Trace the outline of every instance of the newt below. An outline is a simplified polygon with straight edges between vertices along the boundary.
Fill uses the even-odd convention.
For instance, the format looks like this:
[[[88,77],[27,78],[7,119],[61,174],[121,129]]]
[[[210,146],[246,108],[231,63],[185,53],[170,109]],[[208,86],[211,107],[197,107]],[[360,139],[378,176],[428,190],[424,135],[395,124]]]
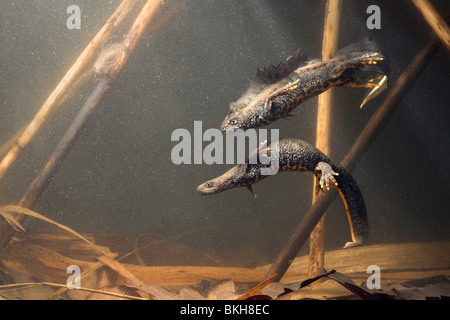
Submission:
[[[320,178],[320,187],[329,189],[330,182],[337,189],[344,203],[347,213],[353,242],[347,242],[344,248],[349,248],[367,243],[369,230],[367,213],[365,203],[361,192],[357,184],[350,173],[343,167],[332,160],[318,149],[306,142],[298,139],[290,139],[282,139],[278,141],[278,158],[279,164],[278,171],[307,171],[312,173]],[[246,187],[256,196],[253,188],[253,184],[270,176],[261,174],[261,168],[266,166],[267,161],[257,161],[253,164],[247,159],[245,163],[237,165],[222,175],[211,180],[205,182],[197,187],[197,191],[202,195],[209,195],[219,193],[233,188]],[[262,156],[270,157],[274,156],[271,149],[271,145],[263,144],[256,151],[260,160]]]

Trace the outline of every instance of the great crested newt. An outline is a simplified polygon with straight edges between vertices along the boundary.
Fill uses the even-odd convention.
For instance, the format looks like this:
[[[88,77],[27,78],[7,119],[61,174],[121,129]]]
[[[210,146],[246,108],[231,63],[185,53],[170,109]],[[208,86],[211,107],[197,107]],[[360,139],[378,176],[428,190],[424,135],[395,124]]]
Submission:
[[[333,58],[324,61],[318,60],[308,60],[305,53],[301,54],[299,49],[285,62],[279,64],[276,68],[272,65],[263,70],[258,69],[256,78],[251,81],[247,89],[240,99],[230,104],[230,109],[220,128],[223,133],[229,130],[256,128],[269,124],[281,118],[289,119],[293,116],[292,111],[301,103],[307,99],[319,95],[334,86],[343,86],[373,88],[371,94],[379,88],[384,88],[385,81],[389,72],[389,67],[386,57],[380,53],[375,42],[369,38],[365,38],[358,42],[343,48],[336,53]],[[374,96],[382,90],[379,90]]]
[[[288,138],[278,140],[278,155],[279,171],[308,171],[320,178],[320,185],[323,190],[324,186],[329,190],[330,183],[335,186],[342,198],[346,208],[353,242],[348,242],[343,248],[347,248],[363,244],[367,242],[369,233],[368,220],[365,203],[361,192],[357,184],[350,173],[343,167],[332,160],[318,149],[306,142],[301,140]],[[256,196],[253,188],[253,184],[269,176],[260,174],[261,168],[266,167],[268,162],[259,160],[249,162],[248,157],[245,163],[237,165],[222,175],[218,177],[203,183],[197,187],[197,191],[202,195],[209,195],[219,193],[229,189],[241,187],[246,187]],[[274,157],[275,153],[270,151],[273,143],[260,146],[256,151],[259,159],[263,156],[270,157]]]

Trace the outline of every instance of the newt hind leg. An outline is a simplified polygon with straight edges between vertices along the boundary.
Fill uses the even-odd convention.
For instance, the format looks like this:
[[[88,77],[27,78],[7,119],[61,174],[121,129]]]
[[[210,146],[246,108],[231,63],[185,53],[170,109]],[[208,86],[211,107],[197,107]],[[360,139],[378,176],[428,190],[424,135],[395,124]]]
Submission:
[[[376,88],[382,86],[381,82],[385,76],[380,74],[376,74],[378,75],[371,75],[365,78],[361,77],[353,77],[353,79],[349,82],[345,84],[346,87],[367,88]]]
[[[347,71],[358,69],[365,72],[372,72],[381,74],[386,75],[388,72],[386,65],[386,58],[381,54],[376,52],[374,53],[367,53],[341,62],[336,66],[332,72],[332,78],[339,78]]]

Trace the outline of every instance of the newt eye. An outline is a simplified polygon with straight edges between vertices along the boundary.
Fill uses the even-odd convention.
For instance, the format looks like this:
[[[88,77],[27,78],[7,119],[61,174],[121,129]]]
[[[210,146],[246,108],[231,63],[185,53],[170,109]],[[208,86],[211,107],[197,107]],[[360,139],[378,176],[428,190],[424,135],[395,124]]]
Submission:
[[[233,125],[238,123],[238,120],[237,119],[233,119],[228,122]]]
[[[204,186],[207,188],[213,188],[214,187],[214,183],[212,182],[206,182]]]

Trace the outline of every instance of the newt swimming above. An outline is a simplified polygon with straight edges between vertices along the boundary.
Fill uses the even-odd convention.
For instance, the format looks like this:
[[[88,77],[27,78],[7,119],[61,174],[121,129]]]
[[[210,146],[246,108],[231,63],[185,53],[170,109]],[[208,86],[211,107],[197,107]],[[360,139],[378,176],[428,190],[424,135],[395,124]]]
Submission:
[[[333,58],[325,61],[316,60],[308,61],[305,54],[300,54],[300,49],[284,63],[280,63],[277,67],[271,66],[262,70],[258,69],[257,76],[250,84],[248,88],[239,100],[230,104],[230,110],[220,128],[222,132],[239,129],[245,130],[251,128],[261,127],[281,118],[287,119],[293,116],[291,112],[303,101],[324,92],[333,86],[343,86],[373,88],[362,104],[376,96],[385,86],[389,67],[386,58],[379,51],[375,42],[369,38],[365,38],[359,42],[350,45],[338,51]]]
[[[311,172],[320,178],[320,186],[329,188],[330,183],[335,186],[342,198],[346,208],[353,242],[348,242],[344,248],[347,248],[363,244],[367,242],[369,229],[365,203],[359,187],[349,172],[343,167],[333,161],[318,149],[304,141],[296,139],[282,139],[278,141],[278,155],[279,171],[306,171]],[[198,186],[197,191],[202,195],[216,194],[229,189],[241,187],[246,187],[255,195],[252,184],[263,179],[270,175],[262,175],[260,171],[264,167],[268,166],[262,163],[269,163],[266,161],[249,161],[250,156],[244,164],[237,165],[222,175],[214,179],[208,181]],[[274,158],[275,153],[271,154],[271,145],[264,144],[258,148],[257,153],[260,160],[262,156]]]

